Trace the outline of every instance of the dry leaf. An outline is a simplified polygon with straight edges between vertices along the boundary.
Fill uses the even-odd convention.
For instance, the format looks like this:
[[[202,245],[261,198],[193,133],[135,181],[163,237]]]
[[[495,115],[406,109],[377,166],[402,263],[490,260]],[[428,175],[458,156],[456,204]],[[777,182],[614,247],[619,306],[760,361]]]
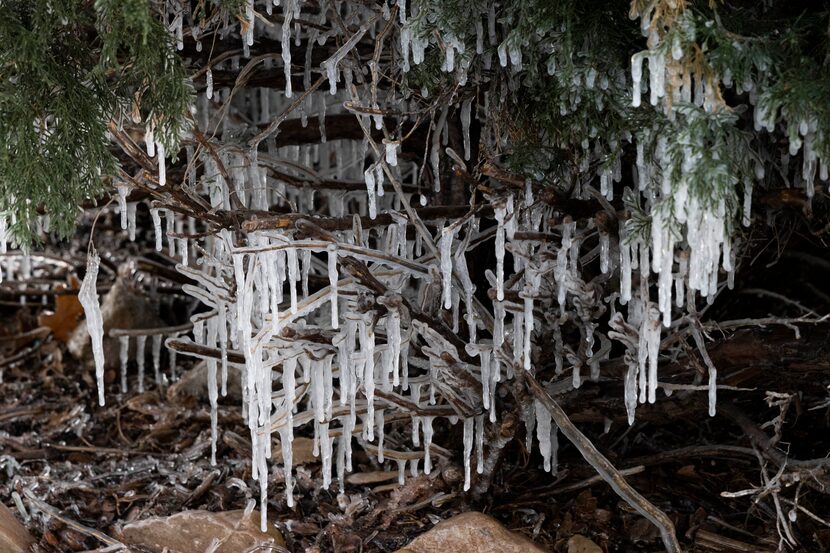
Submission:
[[[55,337],[63,342],[67,342],[75,328],[77,327],[83,314],[83,308],[78,298],[77,294],[55,294],[55,312],[45,312],[38,316],[38,323],[42,326],[50,328]],[[74,275],[70,275],[68,285],[58,285],[58,292],[69,290],[78,290],[80,287],[80,282]]]

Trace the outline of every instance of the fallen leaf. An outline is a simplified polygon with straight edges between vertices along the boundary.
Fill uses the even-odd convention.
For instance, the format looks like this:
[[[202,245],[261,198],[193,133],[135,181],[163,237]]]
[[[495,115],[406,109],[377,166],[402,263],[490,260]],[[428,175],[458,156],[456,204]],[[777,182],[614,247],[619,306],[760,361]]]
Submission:
[[[67,342],[75,329],[78,325],[83,312],[83,308],[78,298],[77,294],[69,294],[55,293],[55,312],[45,312],[38,316],[38,323],[42,326],[50,328],[54,336],[63,342]],[[74,275],[70,275],[68,285],[58,285],[57,292],[64,292],[68,290],[78,290],[80,287],[80,282]]]

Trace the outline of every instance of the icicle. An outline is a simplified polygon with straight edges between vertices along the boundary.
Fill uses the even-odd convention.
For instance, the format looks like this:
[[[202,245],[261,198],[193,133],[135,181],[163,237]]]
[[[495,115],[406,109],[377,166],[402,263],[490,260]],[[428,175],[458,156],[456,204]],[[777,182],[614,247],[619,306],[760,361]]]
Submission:
[[[629,359],[626,353],[626,360],[628,367],[625,378],[624,385],[624,402],[626,406],[627,416],[629,425],[633,425],[635,418],[635,414],[637,403],[637,380],[638,366],[634,361]]]
[[[628,237],[624,222],[620,222],[620,229],[620,302],[623,306],[631,300],[631,292],[632,270],[636,268],[637,258],[636,253],[637,241],[632,245],[626,243]]]
[[[120,347],[119,352],[120,369],[121,379],[121,387],[122,393],[127,393],[128,389],[127,372],[129,357],[129,336],[119,336],[119,343]]]
[[[292,438],[289,434],[290,424],[286,424],[279,428],[281,450],[283,461],[283,469],[285,480],[285,495],[287,504],[290,508],[294,506],[293,489],[293,479],[292,475],[293,457]],[[289,404],[287,408],[289,414],[291,408]]]
[[[371,166],[364,171],[364,175],[367,188],[368,200],[368,210],[370,219],[375,219],[377,214],[375,186],[375,181],[374,168]]]
[[[660,312],[653,303],[649,302],[645,307],[645,311],[640,329],[638,359],[639,363],[639,373],[640,403],[645,403],[646,399],[650,403],[656,402],[657,370],[660,341]]]
[[[423,423],[424,445],[424,474],[429,475],[432,469],[431,456],[430,450],[433,436],[433,422],[435,417],[431,416],[423,416]]]
[[[0,253],[6,253],[7,251],[8,226],[8,222],[6,214],[0,214]]]
[[[463,427],[463,448],[464,470],[465,477],[464,484],[464,491],[468,491],[470,488],[471,474],[471,456],[473,445],[474,419],[473,417],[464,418]]]
[[[169,349],[168,352],[169,367],[171,378],[171,380],[175,382],[177,380],[176,361],[176,351],[172,349]]]
[[[518,311],[513,313],[513,360],[515,364],[523,363],[523,356],[524,348],[523,344],[524,332],[523,328],[524,326],[524,311]]]
[[[127,197],[131,189],[130,185],[120,182],[116,184],[116,188],[118,195],[119,208],[121,225],[122,230],[128,230],[128,216]]]
[[[370,321],[359,320],[359,325],[361,348],[361,353],[364,358],[364,373],[362,382],[367,403],[367,422],[365,426],[367,439],[372,442],[374,430],[373,428],[374,418],[374,387],[375,389],[374,369],[375,335]]]
[[[156,251],[162,251],[163,245],[163,236],[161,226],[161,220],[159,210],[158,208],[151,208],[150,212],[154,227],[155,245]]]
[[[460,118],[461,118],[464,153],[464,159],[469,161],[471,156],[470,126],[471,120],[471,111],[472,99],[468,98],[462,102]]]
[[[284,407],[287,421],[285,426],[287,427],[287,437],[289,442],[293,440],[293,408],[296,395],[296,389],[295,374],[297,362],[297,358],[293,357],[285,360],[283,364],[283,369],[282,382],[284,397]]]
[[[136,350],[135,354],[138,371],[138,392],[143,394],[144,388],[145,360],[146,344],[147,335],[140,335],[136,337]]]
[[[331,481],[331,474],[333,443],[333,437],[329,437],[329,422],[320,424],[320,433],[323,481],[323,489],[329,489]]]
[[[525,277],[526,281],[524,289],[520,295],[523,297],[524,309],[524,320],[525,332],[523,344],[523,363],[524,369],[530,371],[531,365],[532,333],[534,329],[535,318],[533,312],[534,298],[538,292],[541,282],[541,273],[537,270],[529,266],[525,271]]]
[[[383,409],[380,409],[375,412],[375,424],[377,429],[378,443],[377,442],[378,453],[377,458],[379,463],[384,463],[384,424],[385,422]]]
[[[599,233],[600,257],[600,269],[603,274],[608,273],[610,265],[609,253],[610,247],[610,238],[608,233],[601,230]]]
[[[494,351],[498,351],[504,343],[504,321],[505,313],[504,302],[498,301],[494,303],[494,322],[493,345]]]
[[[289,247],[286,251],[287,255],[289,288],[290,298],[290,313],[294,315],[297,311],[298,301],[297,296],[296,283],[299,277],[299,270],[297,252],[295,247]]]
[[[159,180],[159,187],[166,187],[166,168],[165,149],[163,143],[157,141],[156,146],[158,153],[157,160],[158,164]]]
[[[301,286],[303,299],[307,298],[309,294],[308,279],[311,263],[311,250],[307,249],[303,249],[300,253],[301,257]]]
[[[505,227],[506,207],[504,203],[500,202],[494,204],[495,217],[498,223],[495,240],[496,272],[496,278],[497,300],[500,302],[504,300],[504,268],[505,246]]]
[[[474,297],[475,287],[470,277],[465,254],[465,253],[460,247],[456,254],[456,262],[455,267],[462,285],[465,305],[465,317],[468,326],[469,342],[474,344],[477,339],[477,324],[474,305]]]
[[[154,376],[156,384],[160,386],[162,383],[162,379],[160,367],[162,336],[161,334],[154,334],[152,337],[152,359],[154,370]]]
[[[327,248],[328,256],[328,263],[327,263],[330,288],[331,322],[332,329],[337,329],[339,316],[338,311],[338,281],[339,279],[337,267],[337,246],[331,243]]]
[[[398,473],[398,484],[402,487],[405,483],[405,475],[406,459],[399,459],[395,461],[397,461]]]
[[[551,440],[551,415],[541,402],[534,400],[534,404],[536,420],[536,433],[539,444],[539,450],[543,458],[545,472],[551,472],[552,467],[551,462],[552,445]]]
[[[133,202],[127,204],[127,221],[128,239],[131,241],[135,241],[136,229],[136,213],[137,203]]]
[[[385,152],[386,162],[391,166],[398,166],[397,154],[397,150],[399,143],[395,141],[385,141]]]
[[[401,342],[402,342],[400,322],[400,315],[396,307],[390,307],[387,312],[386,325],[387,339],[389,347],[389,354],[391,358],[391,370],[393,377],[392,385],[396,387],[400,385]]]
[[[221,301],[217,303],[218,315],[218,335],[220,347],[221,373],[221,394],[224,398],[227,394],[228,368],[227,367],[227,344],[228,340],[227,329],[227,322],[226,303]]]
[[[206,361],[207,369],[207,386],[210,409],[211,433],[211,455],[210,462],[211,466],[216,466],[216,457],[218,433],[218,401],[217,378],[217,363],[215,359],[209,359]],[[207,321],[207,346],[211,347],[215,346],[217,334],[217,319],[214,317]]]
[[[384,175],[383,166],[380,162],[375,165],[375,170],[376,192],[378,197],[384,197],[384,187],[383,189],[384,181]]]
[[[145,128],[145,143],[147,154],[150,158],[155,157],[155,145],[154,128],[152,124],[148,124]]]
[[[175,233],[175,213],[167,209],[165,218],[166,220],[166,231],[168,238],[168,253],[170,257],[175,257],[176,253],[175,243],[176,243],[175,239],[171,235]]]
[[[483,474],[484,470],[484,415],[479,415],[475,417],[475,442],[477,462],[476,470],[478,474]]]
[[[329,80],[331,96],[337,94],[337,66],[357,44],[363,36],[368,31],[368,25],[364,24],[329,58],[321,64],[326,71],[327,79]]]
[[[285,98],[292,98],[292,84],[291,80],[292,76],[291,61],[291,24],[294,13],[293,5],[296,0],[284,0],[283,7],[282,37],[281,44],[281,55],[284,67],[285,89]]]
[[[452,308],[452,245],[455,232],[452,226],[447,226],[442,230],[442,234],[440,240],[440,261],[442,276],[443,299],[445,309]]]
[[[206,96],[208,100],[212,99],[213,95],[213,77],[211,68],[209,67],[206,73]]]
[[[643,54],[641,53],[637,53],[632,56],[631,63],[632,68],[631,71],[633,84],[632,101],[632,107],[639,107],[641,104],[641,85]]]
[[[678,255],[679,259],[679,269],[675,279],[675,303],[676,307],[681,308],[685,305],[685,281],[688,271],[689,251],[681,250]]]
[[[103,321],[97,290],[97,279],[100,263],[100,259],[93,245],[88,255],[86,273],[79,291],[78,298],[85,312],[87,328],[90,338],[96,372],[99,405],[103,406],[105,402],[104,389],[104,370]]]

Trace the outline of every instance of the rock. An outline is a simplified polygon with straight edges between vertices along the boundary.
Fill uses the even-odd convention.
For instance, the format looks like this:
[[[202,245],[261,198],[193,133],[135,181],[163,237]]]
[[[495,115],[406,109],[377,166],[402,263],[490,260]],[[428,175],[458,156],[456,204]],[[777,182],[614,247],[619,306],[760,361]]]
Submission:
[[[167,517],[155,517],[127,524],[122,531],[122,539],[129,545],[140,545],[155,553],[204,553],[210,546],[215,537],[222,541],[215,553],[238,553],[270,544],[284,546],[285,542],[281,534],[270,524],[267,534],[259,530],[260,512],[254,511],[246,518],[242,510],[214,513],[207,511],[195,510],[180,513]]]
[[[480,512],[467,512],[443,521],[396,553],[544,553],[544,550],[522,535],[510,531],[493,518]]]
[[[571,537],[568,541],[568,553],[604,553],[602,548],[589,538],[578,534]]]
[[[105,367],[109,369],[118,369],[120,365],[119,355],[120,351],[119,339],[108,337],[108,331],[113,328],[122,329],[149,329],[167,326],[158,316],[156,307],[125,278],[119,276],[102,300],[101,307],[105,337],[104,341]],[[78,359],[91,361],[91,347],[85,319],[74,330],[67,345],[71,354]],[[130,339],[130,359],[134,358],[136,342],[134,338]],[[151,354],[150,339],[148,339],[145,353],[149,359]]]
[[[0,503],[0,553],[22,553],[29,550],[29,548],[35,541],[34,539],[4,504]]]
[[[207,364],[202,361],[183,374],[180,379],[170,386],[166,396],[172,401],[178,401],[188,396],[208,402],[207,377]],[[227,398],[238,403],[242,398],[242,392],[240,378],[240,369],[228,363]],[[217,389],[221,391],[221,369],[217,369]]]

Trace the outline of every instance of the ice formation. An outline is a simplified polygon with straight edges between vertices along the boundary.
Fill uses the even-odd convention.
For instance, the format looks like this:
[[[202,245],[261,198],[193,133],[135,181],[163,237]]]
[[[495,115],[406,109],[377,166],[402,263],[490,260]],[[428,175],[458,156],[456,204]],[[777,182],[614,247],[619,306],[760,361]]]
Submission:
[[[103,318],[99,302],[99,297],[97,291],[97,280],[100,264],[100,257],[92,246],[87,259],[86,273],[79,291],[78,298],[85,312],[87,329],[89,333],[96,375],[99,405],[105,405],[104,373],[104,341]]]
[[[344,25],[325,32],[326,11],[315,25],[300,25],[301,0],[282,0],[282,25],[263,25],[248,2],[242,48],[246,53],[259,36],[281,43],[279,57],[261,61],[284,76],[285,89],[232,90],[213,77],[223,70],[244,68],[245,56],[234,55],[205,69],[206,90],[198,94],[196,120],[200,130],[216,132],[215,152],[195,151],[187,185],[212,214],[248,210],[245,220],[221,228],[188,226],[164,195],[149,203],[157,251],[167,234],[169,256],[183,259],[176,268],[194,282],[182,287],[206,309],[193,319],[193,342],[205,348],[211,416],[211,461],[216,463],[217,399],[227,391],[230,364],[240,365],[243,415],[251,436],[253,478],[258,481],[265,524],[272,433],[279,434],[287,504],[294,505],[292,443],[296,427],[309,428],[321,461],[325,488],[352,469],[352,447],[363,447],[383,464],[428,474],[441,462],[432,442],[457,420],[463,424],[464,490],[485,467],[485,447],[491,423],[498,420],[499,384],[521,370],[547,370],[577,386],[599,377],[614,343],[623,345],[625,368],[623,399],[630,423],[639,403],[656,402],[662,328],[684,323],[678,317],[700,298],[713,298],[737,263],[729,231],[730,201],[702,202],[686,178],[701,160],[693,155],[679,156],[660,129],[632,129],[605,146],[585,140],[584,179],[572,196],[579,202],[594,197],[602,213],[574,221],[546,197],[544,175],[515,179],[487,178],[468,205],[450,206],[440,185],[451,169],[460,175],[479,162],[475,152],[503,150],[486,121],[496,98],[462,87],[428,114],[422,164],[413,163],[404,126],[390,125],[391,114],[420,114],[425,108],[411,97],[378,85],[378,64],[357,67],[370,41],[389,23],[382,14],[339,6]],[[671,52],[654,49],[633,55],[630,75],[610,76],[631,84],[631,105],[640,107],[644,91],[655,107],[670,101],[679,76],[672,73],[684,46],[671,44]],[[499,38],[499,17],[492,3],[475,25],[477,56],[516,72],[523,66],[522,44]],[[419,32],[418,5],[397,0],[401,36],[394,42],[403,72],[424,62],[426,50],[439,38]],[[543,405],[534,403],[524,415],[529,443],[535,438],[545,470],[556,471],[557,429]],[[95,285],[99,259],[92,253],[82,289],[103,402],[100,316]],[[470,66],[471,46],[449,34],[440,38],[442,69],[462,83]],[[827,166],[815,156],[814,125],[806,121],[801,140],[805,193],[814,191],[814,177],[827,178]],[[278,127],[291,113],[304,128],[316,119],[321,141],[311,144],[282,143]],[[632,187],[622,193],[638,209],[619,211],[622,149],[637,151]],[[158,165],[159,185],[168,187],[164,148],[149,125],[144,138],[148,154]],[[135,235],[135,202],[128,202],[130,186],[119,182],[117,189],[122,228]],[[609,76],[595,69],[573,77],[573,90],[605,90]],[[364,136],[339,138],[330,118],[353,114]],[[751,221],[753,179],[741,182],[744,225]],[[695,82],[676,94],[706,107],[714,92],[694,90]],[[151,334],[154,377],[160,382],[161,336]],[[312,64],[311,44],[329,45],[334,52],[319,65]],[[135,336],[140,390],[143,384],[145,336]],[[126,364],[131,338],[121,337],[122,388],[126,391]],[[406,439],[390,426],[403,418],[412,422]],[[716,369],[710,369],[709,390],[712,411],[716,400]],[[477,385],[464,388],[451,375],[468,372]],[[772,115],[756,110],[756,124],[768,129]],[[552,55],[547,70],[558,78],[562,67]],[[245,121],[267,129],[246,142],[251,130]],[[305,59],[290,48],[309,41]],[[684,158],[681,172],[670,171],[676,157]],[[604,284],[618,277],[619,291]]]

